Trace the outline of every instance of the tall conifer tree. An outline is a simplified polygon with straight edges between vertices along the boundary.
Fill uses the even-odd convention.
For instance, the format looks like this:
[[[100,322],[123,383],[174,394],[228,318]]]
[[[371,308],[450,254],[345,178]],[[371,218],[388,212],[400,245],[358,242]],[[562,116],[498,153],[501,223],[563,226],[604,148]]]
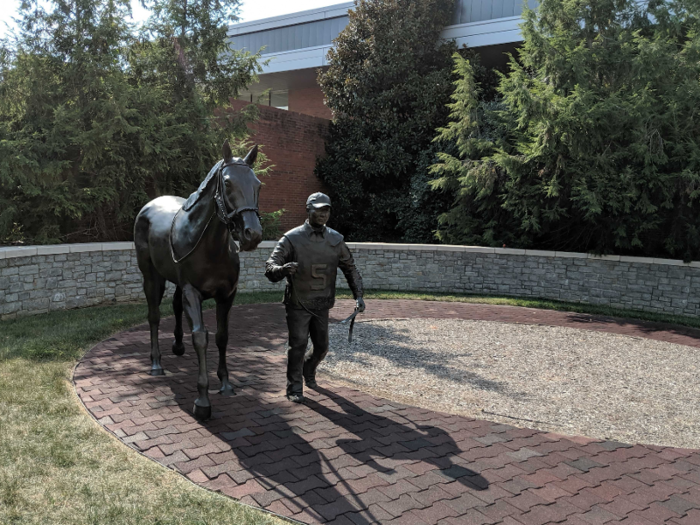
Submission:
[[[494,140],[484,157],[474,159],[463,153],[455,159],[442,158],[436,187],[449,191],[456,201],[453,210],[442,217],[441,237],[446,240],[563,250],[647,254],[689,259],[700,257],[700,120],[696,117],[700,101],[700,4],[695,0],[651,0],[643,4],[633,0],[542,0],[538,9],[526,12],[522,28],[524,41],[517,60],[511,60],[510,73],[502,77],[499,88],[504,110],[486,116],[499,119],[508,134],[503,140]],[[452,114],[456,121],[465,117],[466,110]]]
[[[121,68],[122,53],[131,36],[126,21],[129,11],[128,0],[99,1],[95,0],[56,0],[47,8],[43,2],[24,2],[16,43],[5,46],[0,97],[0,237],[5,237],[16,224],[40,242],[58,238],[63,224],[115,198],[119,186],[113,182],[123,160],[114,138],[128,131],[128,91]]]

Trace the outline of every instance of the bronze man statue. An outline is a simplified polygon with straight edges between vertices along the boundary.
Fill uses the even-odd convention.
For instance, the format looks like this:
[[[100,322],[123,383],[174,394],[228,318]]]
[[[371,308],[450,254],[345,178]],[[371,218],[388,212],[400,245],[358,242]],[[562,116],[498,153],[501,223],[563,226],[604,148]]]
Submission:
[[[355,299],[358,312],[364,311],[362,280],[355,266],[353,258],[340,233],[325,226],[330,216],[331,200],[324,193],[313,193],[307,200],[308,221],[284,234],[266,263],[266,278],[275,283],[286,277],[287,281],[284,297],[289,335],[287,378],[287,399],[300,404],[304,400],[302,377],[308,387],[312,388],[316,386],[315,376],[317,367],[327,354],[329,342],[328,329],[329,309],[334,306],[336,277],[338,266],[343,272]],[[304,360],[309,336],[313,345],[313,353],[308,359]]]

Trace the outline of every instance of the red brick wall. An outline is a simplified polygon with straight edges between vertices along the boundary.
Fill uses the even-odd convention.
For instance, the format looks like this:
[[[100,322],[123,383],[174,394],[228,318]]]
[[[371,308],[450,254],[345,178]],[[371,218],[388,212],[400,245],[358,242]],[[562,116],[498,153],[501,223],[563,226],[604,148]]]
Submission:
[[[326,119],[332,119],[332,112],[324,103],[324,95],[319,85],[315,84],[312,86],[301,88],[290,88],[288,94],[288,104],[289,110]]]
[[[286,231],[303,223],[307,216],[305,208],[306,199],[312,193],[324,190],[323,185],[314,174],[314,170],[317,158],[325,154],[325,138],[330,122],[329,120],[266,106],[258,106],[261,118],[248,126],[253,134],[251,140],[262,146],[262,150],[274,166],[270,175],[260,179],[264,184],[260,192],[260,208],[262,212],[272,212],[283,208],[287,210],[282,217],[282,230]],[[233,101],[234,109],[240,109],[248,104],[246,101]]]

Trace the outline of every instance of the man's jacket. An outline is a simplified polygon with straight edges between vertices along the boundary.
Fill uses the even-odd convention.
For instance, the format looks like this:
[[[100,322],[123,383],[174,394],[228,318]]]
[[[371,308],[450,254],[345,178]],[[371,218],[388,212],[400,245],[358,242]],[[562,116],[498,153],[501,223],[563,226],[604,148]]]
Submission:
[[[342,271],[355,298],[362,297],[363,292],[362,281],[351,254],[343,240],[343,236],[331,228],[325,227],[318,229],[313,228],[307,220],[303,225],[293,229],[283,235],[266,264],[266,277],[273,282],[278,282],[284,277],[282,265],[291,262],[297,262],[299,266],[294,276],[287,276],[287,284],[283,303],[294,308],[313,310],[328,309],[334,306],[336,277],[338,268]]]

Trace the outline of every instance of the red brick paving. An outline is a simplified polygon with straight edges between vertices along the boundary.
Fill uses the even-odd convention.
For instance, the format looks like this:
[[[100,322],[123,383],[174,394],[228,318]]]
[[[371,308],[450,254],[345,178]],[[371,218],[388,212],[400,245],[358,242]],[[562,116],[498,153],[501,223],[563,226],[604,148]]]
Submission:
[[[165,377],[149,377],[149,334],[145,324],[101,342],[86,354],[74,373],[76,391],[91,414],[117,437],[146,456],[172,468],[202,486],[305,523],[364,524],[500,524],[509,525],[578,524],[700,524],[700,451],[628,444],[559,435],[436,412],[397,403],[328,383],[315,392],[307,390],[306,405],[291,404],[284,397],[286,356],[283,347],[286,337],[283,307],[278,304],[235,306],[231,313],[231,333],[228,362],[237,395],[226,399],[212,394],[213,418],[201,424],[190,415],[196,391],[196,357],[186,336],[187,353],[181,358],[164,351]],[[700,330],[571,313],[488,305],[397,300],[371,301],[364,318],[454,318],[575,327],[651,338],[700,347]],[[217,348],[211,343],[208,354],[212,391],[219,387],[215,376]],[[161,348],[169,349],[173,324],[172,317],[161,324]],[[331,318],[342,319],[352,310],[351,301],[340,301]],[[207,326],[215,327],[214,311],[206,312]]]

